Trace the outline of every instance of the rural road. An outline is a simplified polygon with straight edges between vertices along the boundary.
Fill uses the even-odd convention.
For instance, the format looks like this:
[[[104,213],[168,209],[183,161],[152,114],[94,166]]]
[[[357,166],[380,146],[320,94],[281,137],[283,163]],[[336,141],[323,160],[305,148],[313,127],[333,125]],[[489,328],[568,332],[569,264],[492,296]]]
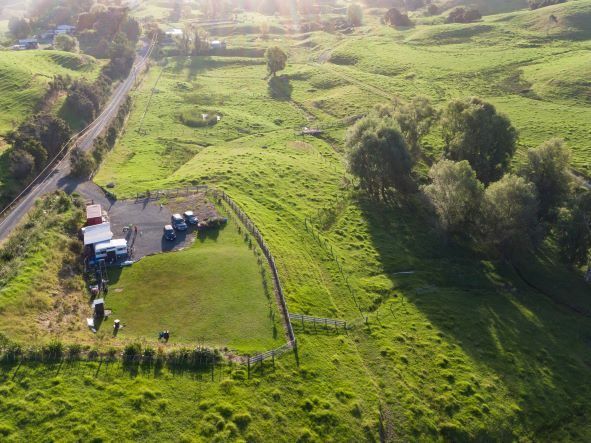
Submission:
[[[33,206],[36,200],[43,195],[60,189],[70,193],[74,191],[79,183],[70,176],[70,148],[75,144],[83,150],[91,149],[95,140],[108,126],[111,121],[116,115],[121,105],[134,85],[137,75],[145,66],[156,42],[152,41],[143,48],[138,56],[128,77],[115,88],[110,100],[101,113],[93,122],[78,134],[77,140],[71,143],[65,156],[56,164],[50,168],[49,172],[44,179],[24,192],[19,199],[5,210],[7,214],[0,223],[0,243],[5,240],[20,221]]]

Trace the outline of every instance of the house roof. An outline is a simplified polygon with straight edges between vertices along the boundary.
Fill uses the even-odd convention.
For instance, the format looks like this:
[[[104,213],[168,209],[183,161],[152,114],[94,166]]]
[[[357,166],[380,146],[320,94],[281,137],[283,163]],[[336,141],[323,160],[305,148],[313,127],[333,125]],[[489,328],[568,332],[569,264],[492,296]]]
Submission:
[[[88,205],[86,208],[86,216],[87,220],[95,218],[102,217],[102,209],[100,204],[94,204],[92,205]]]
[[[95,253],[113,248],[118,248],[127,247],[127,240],[123,239],[111,239],[113,240],[106,241],[96,244],[95,245]]]
[[[82,228],[82,230],[84,237],[84,245],[90,245],[112,240],[113,234],[111,231],[110,223],[108,222]]]

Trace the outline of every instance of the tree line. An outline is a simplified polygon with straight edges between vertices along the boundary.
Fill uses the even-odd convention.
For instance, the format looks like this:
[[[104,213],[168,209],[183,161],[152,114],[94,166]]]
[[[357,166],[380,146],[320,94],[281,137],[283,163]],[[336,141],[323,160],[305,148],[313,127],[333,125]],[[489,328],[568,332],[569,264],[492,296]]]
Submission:
[[[104,65],[98,78],[92,83],[84,79],[73,80],[68,76],[56,76],[49,82],[47,91],[37,107],[40,111],[4,137],[11,147],[7,155],[8,168],[13,179],[13,186],[2,195],[2,203],[6,203],[12,198],[49,164],[66,144],[73,134],[73,128],[63,119],[48,110],[50,101],[58,94],[67,94],[64,105],[71,115],[76,115],[78,126],[85,126],[96,118],[109,97],[112,83],[129,75],[135,59],[135,46],[141,33],[136,21],[128,17],[126,8],[108,8],[95,6],[88,12],[82,12],[78,18],[79,28],[83,33],[89,30],[101,36],[97,41],[99,45],[109,37],[107,52],[109,62]],[[56,16],[48,12],[46,15],[30,18],[38,22]],[[68,2],[60,1],[51,4],[64,5]],[[105,22],[109,22],[107,29],[103,29]],[[116,17],[115,23],[110,21]]]
[[[510,260],[525,250],[535,250],[547,236],[553,236],[565,261],[577,265],[588,263],[591,246],[591,192],[577,187],[570,169],[570,151],[562,140],[555,138],[527,151],[527,159],[520,167],[511,167],[519,135],[508,117],[498,112],[492,104],[476,97],[452,100],[440,112],[425,98],[417,97],[408,102],[398,100],[376,107],[370,114],[358,121],[347,131],[348,169],[357,178],[359,188],[372,199],[386,201],[415,194],[431,209],[447,238],[472,241],[491,254],[499,254]],[[423,138],[436,127],[440,131],[443,147],[442,157],[433,161],[422,149]],[[415,166],[420,163],[431,165],[426,176]]]

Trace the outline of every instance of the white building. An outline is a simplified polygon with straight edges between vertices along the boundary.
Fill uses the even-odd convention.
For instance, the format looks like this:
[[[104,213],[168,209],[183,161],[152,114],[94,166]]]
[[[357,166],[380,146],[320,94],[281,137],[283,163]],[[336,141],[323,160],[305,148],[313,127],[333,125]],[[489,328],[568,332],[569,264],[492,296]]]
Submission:
[[[128,250],[127,241],[124,239],[111,239],[111,240],[98,243],[94,245],[95,257],[98,261],[102,259],[108,262],[113,262],[121,260],[126,260],[128,257]]]

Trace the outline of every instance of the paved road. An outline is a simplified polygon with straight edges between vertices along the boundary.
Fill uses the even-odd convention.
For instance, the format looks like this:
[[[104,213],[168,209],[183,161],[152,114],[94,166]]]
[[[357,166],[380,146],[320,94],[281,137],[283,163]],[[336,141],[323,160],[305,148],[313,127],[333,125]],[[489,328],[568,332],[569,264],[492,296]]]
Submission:
[[[69,193],[73,192],[80,183],[69,176],[70,170],[70,155],[69,150],[64,158],[55,165],[45,179],[33,187],[14,204],[0,224],[0,242],[5,240],[20,221],[33,206],[36,200],[43,195],[61,189]],[[109,102],[99,116],[86,128],[79,135],[76,143],[83,151],[91,148],[95,140],[108,126],[111,121],[116,115],[121,105],[134,85],[137,74],[144,69],[154,43],[153,41],[150,45],[146,45],[138,56],[129,76],[119,84],[113,93]]]

